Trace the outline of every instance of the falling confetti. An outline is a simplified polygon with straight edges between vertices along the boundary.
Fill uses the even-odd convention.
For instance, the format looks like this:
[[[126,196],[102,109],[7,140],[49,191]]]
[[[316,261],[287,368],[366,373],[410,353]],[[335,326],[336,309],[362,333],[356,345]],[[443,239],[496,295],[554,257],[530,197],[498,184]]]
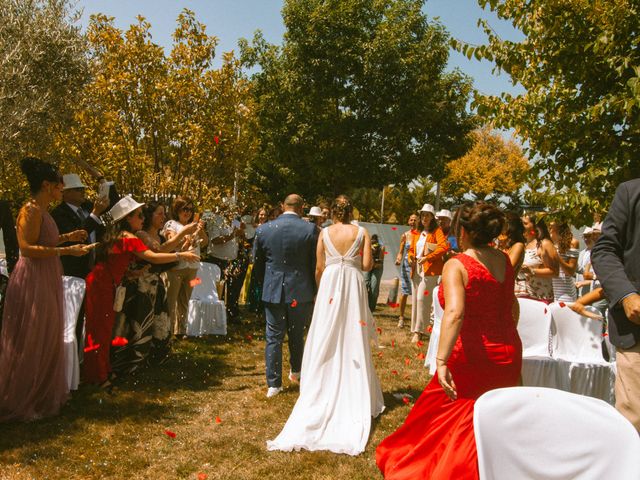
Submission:
[[[251,342],[253,339],[252,335],[248,334],[249,335],[246,335],[245,339],[249,342]]]
[[[200,278],[197,277],[195,278],[189,282],[190,286],[193,287],[194,287],[201,284],[202,282]]]
[[[383,334],[382,333],[382,329],[379,327],[377,327],[376,330],[379,335]]]
[[[216,416],[215,419],[215,423],[217,424],[221,424],[222,422],[221,418],[218,416]]]
[[[429,295],[429,291],[427,290],[425,290],[424,293],[425,296],[428,296]]]
[[[199,473],[197,478],[199,479],[197,480],[207,480],[208,477],[207,474],[203,473]]]
[[[417,354],[417,358],[421,360],[424,360],[426,357],[424,353],[421,352]]]
[[[112,340],[111,344],[112,346],[119,347],[125,346],[129,343],[127,339],[123,337],[117,336]]]
[[[392,348],[395,348],[395,340],[392,340],[392,344],[391,342]]]
[[[397,227],[391,227],[392,230],[395,231],[397,230]]]
[[[176,433],[173,432],[169,430],[165,430],[164,433],[171,438],[176,438]]]
[[[393,370],[391,371],[392,375],[398,375],[398,371],[397,370]]]
[[[365,326],[368,324],[362,320],[360,320],[359,323],[361,326]]]
[[[431,334],[433,329],[432,325],[431,327],[430,325],[427,329],[428,333],[429,333]]]
[[[91,334],[87,334],[87,347],[83,348],[85,353],[90,352],[96,350],[100,347],[100,344],[94,344],[93,341]]]
[[[402,399],[403,402],[408,405],[410,402],[410,401],[409,397],[405,396]]]
[[[424,342],[423,342],[420,340],[418,340],[416,344],[416,346],[420,348],[424,346]]]
[[[291,303],[291,305],[290,303],[291,308],[296,308],[298,303],[296,299],[294,299]]]
[[[562,308],[563,308],[567,305],[563,302],[559,302],[559,306]]]
[[[217,145],[218,145],[220,140],[218,136],[214,136],[214,141],[216,144]]]

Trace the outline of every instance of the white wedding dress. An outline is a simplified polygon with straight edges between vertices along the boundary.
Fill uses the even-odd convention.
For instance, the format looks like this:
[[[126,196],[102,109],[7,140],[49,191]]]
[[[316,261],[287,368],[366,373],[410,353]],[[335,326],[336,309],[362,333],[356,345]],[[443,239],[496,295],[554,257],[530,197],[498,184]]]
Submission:
[[[370,341],[376,339],[376,331],[373,317],[368,307],[367,294],[362,272],[360,251],[364,230],[360,227],[355,242],[344,256],[340,255],[332,244],[327,228],[322,231],[325,248],[326,264],[319,287],[310,328],[305,345],[301,371],[300,395],[283,429],[276,439],[267,442],[268,450],[325,450],[357,456],[364,451],[369,436],[372,417],[377,417],[384,409],[382,390],[373,366]]]

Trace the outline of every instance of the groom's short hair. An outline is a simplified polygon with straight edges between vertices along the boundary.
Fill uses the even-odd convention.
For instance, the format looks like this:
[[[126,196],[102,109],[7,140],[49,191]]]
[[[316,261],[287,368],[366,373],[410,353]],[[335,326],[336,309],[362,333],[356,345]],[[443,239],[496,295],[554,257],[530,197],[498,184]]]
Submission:
[[[296,208],[301,208],[303,205],[303,200],[301,196],[297,194],[290,194],[285,198],[284,202],[283,202],[285,206]]]

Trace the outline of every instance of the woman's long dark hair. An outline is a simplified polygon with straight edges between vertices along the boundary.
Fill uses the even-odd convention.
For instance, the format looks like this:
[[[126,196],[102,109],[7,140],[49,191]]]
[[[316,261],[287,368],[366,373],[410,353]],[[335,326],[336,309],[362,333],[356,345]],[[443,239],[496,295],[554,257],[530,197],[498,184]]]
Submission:
[[[511,248],[515,244],[519,242],[526,245],[526,240],[524,237],[524,225],[519,215],[515,212],[511,211],[507,211],[505,214],[506,236],[507,238],[504,246],[507,248]]]
[[[96,262],[106,262],[108,258],[109,253],[112,249],[116,240],[122,237],[122,234],[127,231],[133,234],[136,232],[130,232],[130,226],[127,219],[133,212],[131,213],[120,220],[116,222],[111,222],[106,224],[104,233],[101,238],[99,244],[96,248]]]
[[[150,227],[153,215],[159,207],[164,207],[164,203],[157,201],[153,200],[148,202],[143,206],[142,211],[144,215],[143,225],[142,230],[146,230]]]
[[[439,226],[434,214],[431,214],[431,219],[429,223],[426,227],[424,227],[428,233],[433,233],[438,227]],[[419,223],[422,228],[422,220],[423,214],[425,215],[431,212],[421,212],[419,218]]]

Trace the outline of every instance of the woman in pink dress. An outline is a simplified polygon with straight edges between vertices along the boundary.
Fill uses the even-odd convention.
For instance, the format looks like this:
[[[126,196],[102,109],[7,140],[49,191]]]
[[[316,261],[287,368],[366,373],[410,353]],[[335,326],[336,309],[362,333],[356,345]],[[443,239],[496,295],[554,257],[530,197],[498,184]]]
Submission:
[[[409,414],[403,425],[379,445],[376,452],[377,464],[387,480],[411,480],[420,479],[443,480],[474,480],[478,478],[477,455],[473,426],[473,410],[476,399],[489,390],[517,385],[521,367],[522,347],[516,328],[513,306],[515,301],[513,268],[506,254],[488,245],[502,231],[503,215],[497,208],[483,202],[463,205],[454,216],[454,229],[463,252],[446,263],[438,296],[445,310],[437,356],[437,373],[431,380]]]
[[[60,236],[54,221],[47,210],[50,203],[62,200],[62,178],[57,168],[50,164],[34,158],[25,158],[21,163],[21,168],[29,183],[32,197],[21,209],[17,221],[17,236],[21,255],[10,277],[6,293],[6,300],[0,337],[0,422],[13,421],[27,421],[57,414],[69,396],[66,379],[63,330],[64,326],[62,291],[62,271],[60,255],[86,255],[90,249],[85,245],[57,247],[61,242],[80,242],[86,240],[86,233],[83,229]]]

